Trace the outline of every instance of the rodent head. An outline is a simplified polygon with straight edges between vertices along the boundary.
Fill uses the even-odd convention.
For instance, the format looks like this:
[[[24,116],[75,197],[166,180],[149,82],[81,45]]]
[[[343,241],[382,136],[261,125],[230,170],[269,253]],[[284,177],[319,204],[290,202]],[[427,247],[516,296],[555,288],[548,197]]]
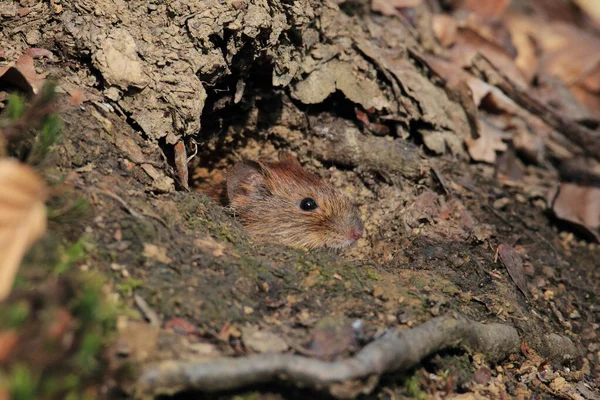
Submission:
[[[242,161],[234,165],[227,175],[227,194],[230,205],[237,213],[249,232],[255,237],[265,240],[274,240],[282,244],[294,247],[314,248],[318,247],[341,248],[352,244],[362,236],[364,229],[358,210],[347,197],[331,186],[304,170],[294,156],[282,151],[279,155],[279,162],[264,162]]]

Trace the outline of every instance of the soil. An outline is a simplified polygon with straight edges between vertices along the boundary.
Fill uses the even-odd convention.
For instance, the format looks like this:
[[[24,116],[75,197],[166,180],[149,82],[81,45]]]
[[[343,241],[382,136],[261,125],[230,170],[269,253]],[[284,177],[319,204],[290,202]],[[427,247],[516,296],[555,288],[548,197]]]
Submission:
[[[0,46],[7,61],[33,47],[49,49],[55,57],[36,60],[36,69],[58,79],[63,122],[62,139],[43,166],[44,177],[69,189],[55,202],[76,198],[88,201],[86,212],[73,218],[51,220],[46,237],[31,250],[22,271],[43,265],[52,244],[85,241],[86,252],[74,270],[102,274],[106,295],[118,306],[116,332],[106,343],[106,370],[93,385],[97,393],[113,392],[122,378],[112,365],[121,340],[128,343],[131,362],[138,367],[162,359],[193,359],[258,352],[247,340],[252,329],[269,332],[291,345],[328,360],[349,355],[392,325],[409,328],[447,312],[459,312],[478,322],[503,322],[517,327],[528,349],[494,366],[476,354],[456,350],[427,359],[421,367],[402,375],[388,375],[365,398],[435,397],[461,393],[487,397],[574,398],[579,384],[599,385],[600,247],[563,229],[546,209],[546,194],[558,181],[553,171],[512,157],[524,174],[522,181],[509,185],[498,182],[499,167],[470,162],[461,143],[471,130],[466,113],[407,51],[415,39],[398,20],[365,14],[361,1],[337,5],[313,1],[231,2],[181,0],[170,3],[67,0],[56,2],[4,2],[0,7]],[[242,158],[274,158],[280,148],[294,151],[303,165],[350,196],[360,207],[367,233],[355,246],[336,252],[325,250],[307,251],[251,241],[232,213],[200,192],[219,181],[228,167]],[[214,398],[316,398],[313,392],[292,392],[287,385],[266,385]],[[569,338],[581,350],[581,356],[564,363],[544,338],[550,331]],[[523,263],[519,278],[511,275],[499,255],[500,245],[512,247]],[[371,119],[384,108],[391,117],[378,131],[366,129],[354,110],[363,109]],[[166,338],[144,353],[130,342],[150,333]],[[364,327],[363,338],[344,341],[349,326],[358,319]],[[157,317],[161,330],[142,321],[150,317],[135,298],[142,298]],[[85,102],[76,108],[68,103],[77,89],[85,92]],[[427,136],[442,143],[442,155],[423,143]],[[520,379],[532,368],[540,372],[531,380]],[[190,164],[178,162],[180,144]],[[321,73],[312,81],[301,78],[318,69]],[[44,358],[47,368],[61,361]]]

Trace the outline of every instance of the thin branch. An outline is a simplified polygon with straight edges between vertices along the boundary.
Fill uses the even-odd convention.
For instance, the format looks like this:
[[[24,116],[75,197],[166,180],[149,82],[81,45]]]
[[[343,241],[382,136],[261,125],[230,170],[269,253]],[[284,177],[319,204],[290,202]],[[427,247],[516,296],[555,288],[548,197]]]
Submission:
[[[459,346],[474,352],[483,353],[492,362],[496,362],[519,350],[521,342],[519,335],[514,327],[499,323],[485,324],[472,321],[459,314],[447,314],[433,319],[413,329],[391,329],[382,337],[369,344],[351,358],[330,362],[289,354],[262,354],[236,358],[224,358],[211,362],[188,362],[170,361],[147,367],[142,373],[138,381],[138,388],[145,393],[174,393],[184,390],[215,391],[235,389],[254,384],[285,380],[298,386],[316,389],[330,389],[340,382],[378,376],[390,372],[404,371],[417,365],[425,358],[444,349]]]

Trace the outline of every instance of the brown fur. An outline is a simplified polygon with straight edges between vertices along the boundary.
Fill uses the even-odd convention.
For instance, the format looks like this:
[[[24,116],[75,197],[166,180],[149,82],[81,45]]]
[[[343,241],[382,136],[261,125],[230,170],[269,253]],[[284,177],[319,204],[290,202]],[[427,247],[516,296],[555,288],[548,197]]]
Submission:
[[[317,177],[305,171],[292,154],[282,152],[279,156],[279,162],[256,162],[246,161],[238,162],[227,174],[226,192],[229,203],[251,235],[260,240],[280,243],[294,247],[311,248],[321,247],[338,248],[348,246],[356,241],[356,236],[362,235],[363,225],[357,209],[347,197]],[[300,208],[300,201],[305,198],[313,198],[319,206],[315,211],[305,211]]]

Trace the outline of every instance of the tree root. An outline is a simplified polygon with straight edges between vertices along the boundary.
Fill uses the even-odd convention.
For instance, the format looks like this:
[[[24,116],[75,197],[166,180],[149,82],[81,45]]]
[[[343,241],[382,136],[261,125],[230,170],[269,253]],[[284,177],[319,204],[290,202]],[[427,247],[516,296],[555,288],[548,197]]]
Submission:
[[[138,387],[143,393],[170,394],[185,390],[214,391],[235,389],[250,385],[280,380],[286,380],[300,387],[331,390],[336,384],[346,381],[366,378],[390,372],[404,371],[417,365],[425,358],[446,348],[461,347],[473,352],[484,354],[490,362],[497,362],[520,349],[521,339],[516,329],[508,325],[495,323],[487,324],[472,321],[461,315],[453,313],[438,317],[412,329],[391,329],[382,337],[369,344],[352,357],[343,360],[328,362],[291,354],[262,354],[236,358],[225,358],[210,362],[186,362],[170,361],[147,367],[142,373],[138,381]]]

